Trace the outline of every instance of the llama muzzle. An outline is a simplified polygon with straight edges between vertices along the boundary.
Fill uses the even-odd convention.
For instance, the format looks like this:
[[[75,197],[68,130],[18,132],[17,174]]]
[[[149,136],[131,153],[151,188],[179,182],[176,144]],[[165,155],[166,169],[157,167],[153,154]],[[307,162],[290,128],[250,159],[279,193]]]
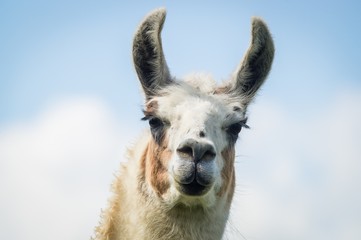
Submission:
[[[188,195],[202,195],[206,193],[211,187],[215,180],[215,169],[216,167],[215,162],[216,152],[214,147],[211,143],[202,142],[192,139],[187,139],[181,143],[177,149],[177,158],[174,163],[172,171],[174,179],[177,183],[177,189],[182,193]]]

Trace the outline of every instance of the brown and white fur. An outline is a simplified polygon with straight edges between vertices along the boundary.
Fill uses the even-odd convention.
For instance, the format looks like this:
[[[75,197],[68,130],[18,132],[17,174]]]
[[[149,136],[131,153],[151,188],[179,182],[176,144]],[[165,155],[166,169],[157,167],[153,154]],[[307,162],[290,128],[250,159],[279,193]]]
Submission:
[[[242,128],[246,127],[246,113],[247,107],[264,81],[271,67],[274,53],[274,45],[270,34],[264,22],[258,18],[252,19],[252,38],[250,46],[242,62],[230,80],[219,86],[211,78],[200,75],[194,75],[182,81],[177,80],[170,75],[163,53],[160,34],[165,18],[166,13],[164,9],[158,9],[146,17],[139,27],[134,37],[133,54],[135,67],[146,98],[144,113],[144,120],[149,120],[150,130],[145,133],[128,153],[129,161],[122,165],[119,173],[112,186],[114,194],[109,201],[109,206],[102,214],[102,219],[95,232],[95,240],[218,240],[222,238],[228,217],[235,186],[235,171],[234,167],[235,151],[235,143]]]

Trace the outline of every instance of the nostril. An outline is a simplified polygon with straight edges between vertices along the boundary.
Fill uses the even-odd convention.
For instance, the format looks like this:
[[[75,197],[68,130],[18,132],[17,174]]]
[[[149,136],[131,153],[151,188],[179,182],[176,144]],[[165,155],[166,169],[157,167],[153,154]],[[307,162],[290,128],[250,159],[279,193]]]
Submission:
[[[215,147],[214,149],[213,145],[206,143],[199,143],[197,147],[195,148],[194,152],[195,152],[194,156],[196,161],[209,161],[213,160],[216,156]]]
[[[177,151],[180,156],[180,157],[185,158],[193,158],[193,149],[189,146],[183,146],[179,148],[178,147]]]
[[[216,154],[213,149],[211,150],[207,150],[204,154],[201,159],[206,161],[213,160],[216,156]]]
[[[193,139],[188,139],[179,145],[179,146],[177,150],[179,157],[186,159],[190,159],[197,162],[200,161],[210,161],[216,158],[216,153],[215,149],[213,145],[205,142],[199,142]]]

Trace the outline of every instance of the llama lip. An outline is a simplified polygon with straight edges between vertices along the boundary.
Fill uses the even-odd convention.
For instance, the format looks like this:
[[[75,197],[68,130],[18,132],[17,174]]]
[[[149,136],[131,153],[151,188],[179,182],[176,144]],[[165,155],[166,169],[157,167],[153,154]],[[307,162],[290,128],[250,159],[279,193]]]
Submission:
[[[214,179],[214,170],[215,166],[213,161],[201,161],[197,162],[189,161],[185,161],[180,159],[175,161],[172,170],[173,176],[178,183],[183,184],[189,184],[194,181],[197,181],[200,185],[207,186],[212,184]]]
[[[196,181],[201,185],[205,186],[209,186],[213,184],[214,180],[214,169],[215,171],[214,161],[201,161],[196,164]]]
[[[200,184],[195,180],[188,184],[179,184],[178,186],[178,190],[187,195],[192,196],[199,196],[204,194],[208,191],[205,191],[209,188],[206,186],[204,186]]]
[[[202,161],[197,163],[188,161],[181,161],[173,167],[173,176],[176,183],[176,186],[179,191],[187,195],[193,196],[197,196],[202,195],[210,188],[214,181],[213,172],[214,174],[214,169],[211,163]]]
[[[195,180],[196,176],[196,166],[194,162],[188,161],[175,161],[172,170],[175,181],[181,184],[189,184]]]

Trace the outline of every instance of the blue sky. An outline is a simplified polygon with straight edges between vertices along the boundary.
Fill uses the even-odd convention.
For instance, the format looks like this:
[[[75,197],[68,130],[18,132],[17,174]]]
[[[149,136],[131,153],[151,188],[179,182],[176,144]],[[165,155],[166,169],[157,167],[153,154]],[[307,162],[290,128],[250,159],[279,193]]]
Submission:
[[[231,218],[234,227],[249,239],[319,239],[360,239],[361,210],[359,189],[361,184],[361,147],[361,74],[359,69],[361,29],[360,3],[355,1],[136,1],[21,1],[0,1],[0,213],[0,239],[87,239],[98,220],[99,213],[109,195],[108,186],[126,148],[147,125],[140,120],[143,100],[132,63],[131,52],[132,37],[138,24],[148,12],[158,7],[166,7],[168,13],[162,34],[164,51],[172,74],[180,78],[186,74],[199,71],[210,73],[219,81],[227,79],[239,63],[249,44],[251,16],[260,16],[267,22],[275,41],[276,53],[272,71],[250,111],[251,131],[245,131],[237,148],[240,158],[236,165],[239,181]],[[247,194],[243,195],[243,179],[247,184]],[[232,235],[232,230],[228,239],[241,239]]]
[[[325,104],[331,100],[337,92],[361,87],[360,74],[358,70],[358,61],[361,49],[357,47],[361,36],[359,6],[356,1],[331,2],[327,1],[308,2],[262,1],[230,1],[226,3],[197,1],[196,3],[190,1],[174,3],[158,1],[136,1],[129,3],[109,1],[8,1],[1,3],[1,27],[2,37],[0,41],[1,61],[0,81],[1,101],[0,122],[7,122],[33,116],[47,103],[59,97],[74,95],[95,95],[105,100],[119,113],[128,106],[120,105],[126,100],[137,99],[137,84],[132,65],[130,53],[132,36],[139,21],[145,13],[159,6],[166,6],[169,14],[163,33],[165,53],[170,67],[173,74],[180,77],[192,71],[203,71],[212,73],[217,79],[226,79],[239,62],[249,42],[249,31],[250,17],[254,15],[262,16],[268,23],[274,36],[277,49],[273,72],[263,94],[273,96],[279,101],[289,103],[291,108],[309,106],[313,103],[318,104]]]

